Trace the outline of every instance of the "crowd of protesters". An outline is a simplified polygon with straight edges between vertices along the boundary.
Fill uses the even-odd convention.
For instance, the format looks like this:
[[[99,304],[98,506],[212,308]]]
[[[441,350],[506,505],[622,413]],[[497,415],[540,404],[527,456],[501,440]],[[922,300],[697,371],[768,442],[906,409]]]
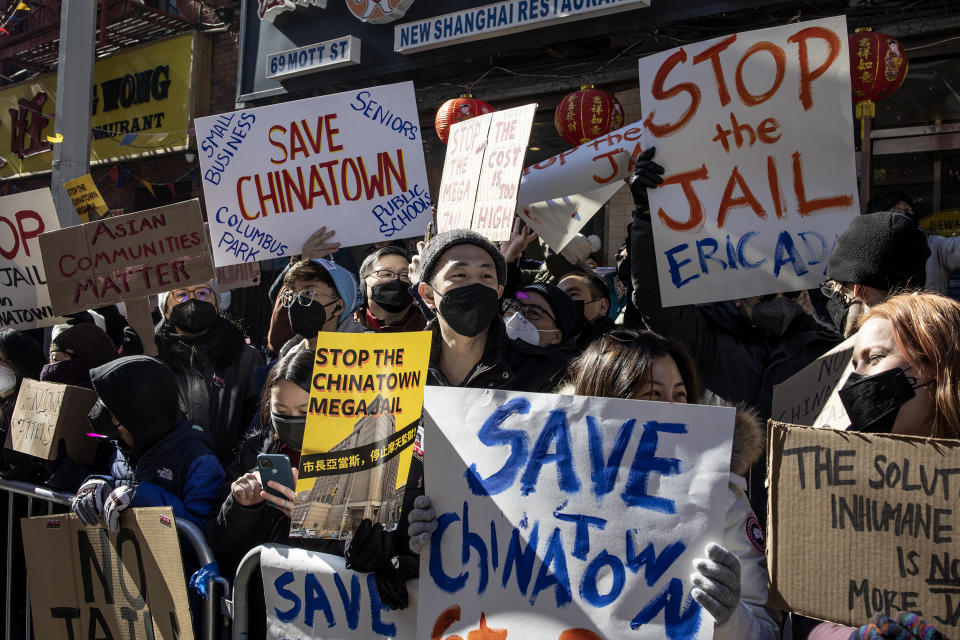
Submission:
[[[55,330],[46,355],[32,335],[8,329],[0,333],[0,414],[6,431],[22,379],[32,378],[93,388],[100,398],[88,416],[94,431],[104,437],[93,465],[76,464],[62,450],[55,461],[43,461],[3,449],[3,475],[75,493],[73,510],[85,524],[117,529],[120,512],[129,507],[164,505],[203,528],[223,574],[230,576],[247,550],[265,542],[306,544],[288,539],[295,492],[277,482],[269,494],[257,470],[258,453],[286,453],[297,476],[318,332],[432,332],[428,384],[686,403],[725,403],[737,407],[725,532],[692,566],[693,596],[713,618],[717,638],[780,638],[785,614],[769,606],[766,561],[743,524],[765,510],[763,444],[774,388],[849,336],[856,335],[851,376],[840,393],[853,430],[960,438],[960,357],[951,345],[960,322],[960,304],[942,295],[945,272],[960,267],[960,249],[920,230],[905,195],[858,218],[840,235],[821,289],[751,297],[710,304],[664,307],[660,298],[647,193],[663,180],[652,149],[642,154],[629,181],[636,207],[616,269],[596,270],[597,241],[580,235],[560,253],[553,252],[518,222],[510,239],[498,246],[471,230],[447,231],[413,247],[395,243],[372,247],[356,272],[330,231],[318,229],[280,275],[263,306],[271,321],[260,349],[220,309],[221,294],[215,281],[171,291],[158,299],[155,335],[137,335],[114,307],[81,313]],[[407,606],[406,581],[417,576],[418,560],[437,524],[419,458],[413,457],[398,528],[391,531],[365,520],[348,538],[311,541],[313,549],[345,556],[349,568],[375,573],[382,602],[396,608]],[[852,629],[794,618],[795,638],[936,637],[934,628],[907,614]],[[155,343],[157,356],[142,355],[150,342]]]

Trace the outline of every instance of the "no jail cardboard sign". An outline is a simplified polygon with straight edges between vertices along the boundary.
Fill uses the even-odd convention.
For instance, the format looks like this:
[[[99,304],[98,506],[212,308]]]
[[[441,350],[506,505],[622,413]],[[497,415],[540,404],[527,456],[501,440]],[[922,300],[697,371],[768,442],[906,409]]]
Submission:
[[[213,280],[214,274],[198,199],[184,202],[130,214],[108,218],[41,235],[40,244],[54,310],[60,315],[147,296]]]
[[[734,412],[733,408],[472,389],[427,387],[424,406],[425,489],[438,513],[438,527],[421,559],[418,628],[438,636],[521,638],[598,640],[604,638],[711,638],[714,621],[690,596],[692,563],[710,541],[722,542],[726,512]]]
[[[960,485],[960,442],[812,428],[771,422],[768,457],[770,489],[768,563],[772,584],[771,595],[795,613],[858,627],[879,612],[892,617],[899,611],[915,612],[952,639],[960,633],[960,577],[958,573],[958,489]]]
[[[38,638],[122,638],[126,640],[193,640],[193,632],[176,527],[170,507],[127,509],[122,513],[119,533],[109,535],[103,526],[84,527],[74,514],[58,514],[21,519],[34,630]]]
[[[376,585],[375,573],[358,573],[345,567],[345,558],[292,547],[264,545],[259,554],[268,623],[268,640],[286,640],[292,638],[321,638],[325,640],[367,640],[373,638],[390,638],[394,640],[419,640],[417,633],[417,580],[406,582],[409,606],[402,610],[392,610],[381,601]]]
[[[355,334],[320,332],[318,337],[290,536],[317,538],[341,537],[352,530],[365,518],[381,523],[389,530],[399,521],[422,405],[429,361],[431,332],[417,332]]]
[[[305,238],[322,226],[337,233],[334,239],[344,246],[422,235],[432,216],[413,82],[403,82],[199,118],[195,123],[215,264],[219,267],[245,262],[261,261],[300,253]]]
[[[838,235],[858,212],[846,22],[843,16],[731,35],[658,53],[639,61],[641,100],[644,117],[644,146],[657,146],[656,160],[666,168],[663,185],[649,191],[661,294],[664,307],[813,288],[824,279],[827,262]]]
[[[0,327],[26,329],[55,324],[56,319],[50,299],[39,239],[40,234],[59,229],[60,225],[49,189],[46,188],[0,197]]]

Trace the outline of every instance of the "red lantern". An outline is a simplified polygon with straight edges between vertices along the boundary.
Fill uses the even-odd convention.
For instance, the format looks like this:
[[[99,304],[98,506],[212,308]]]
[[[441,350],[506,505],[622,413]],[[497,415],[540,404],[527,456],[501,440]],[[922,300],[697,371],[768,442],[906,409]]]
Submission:
[[[896,40],[884,34],[872,31],[868,28],[857,29],[849,38],[851,79],[853,100],[855,104],[857,118],[875,117],[875,104],[891,95],[903,84],[908,68],[908,60],[901,44]]]
[[[568,94],[560,102],[555,112],[555,126],[558,133],[564,140],[573,145],[580,145],[623,126],[624,115],[623,108],[617,99],[610,93],[597,89],[592,85],[583,85],[581,89]]]
[[[448,142],[449,129],[452,124],[494,111],[491,105],[468,94],[463,94],[459,98],[447,100],[438,110],[435,119],[435,128],[438,135],[444,144]]]

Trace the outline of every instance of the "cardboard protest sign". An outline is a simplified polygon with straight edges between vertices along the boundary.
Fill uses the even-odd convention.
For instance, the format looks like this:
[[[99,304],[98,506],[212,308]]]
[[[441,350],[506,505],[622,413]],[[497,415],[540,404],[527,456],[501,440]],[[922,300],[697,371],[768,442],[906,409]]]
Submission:
[[[771,596],[780,598],[790,610],[809,616],[857,627],[865,623],[877,612],[893,617],[899,610],[915,612],[952,638],[960,629],[960,602],[957,569],[957,539],[960,523],[956,509],[956,476],[960,471],[960,441],[940,440],[807,428],[772,422],[769,449],[768,565],[772,582]]]
[[[184,202],[89,223],[41,235],[40,243],[54,309],[57,313],[64,314],[146,296],[209,281],[214,275],[198,200]]]
[[[471,228],[483,234],[493,241],[504,241],[510,238],[517,201],[518,187],[523,169],[523,164],[537,104],[529,104],[523,106],[492,113],[483,162],[477,188],[476,201]]]
[[[108,534],[103,526],[85,527],[74,514],[50,515],[21,519],[34,631],[37,638],[122,638],[126,640],[190,640],[194,637],[177,534],[170,507],[127,509],[121,515],[121,528],[118,534]]]
[[[216,267],[216,279],[221,292],[258,285],[260,282],[261,273],[260,264],[257,262],[226,266],[228,267]]]
[[[644,146],[657,146],[656,160],[666,168],[663,185],[649,191],[661,293],[664,307],[814,288],[822,279],[837,236],[859,212],[854,151],[846,20],[842,16],[735,34],[650,55],[639,60],[641,100],[644,116]]]
[[[21,384],[10,423],[12,450],[49,460],[57,459],[59,451],[59,441],[64,440],[67,453],[73,461],[92,465],[96,452],[98,440],[87,435],[91,428],[86,416],[97,400],[97,394],[92,390],[73,386],[24,378]]]
[[[366,518],[382,523],[388,531],[399,519],[418,423],[421,413],[429,359],[431,332],[347,334],[319,332],[306,426],[300,461],[291,536],[326,538],[343,536]]]
[[[852,369],[852,359],[855,336],[851,336],[797,373],[782,383],[773,386],[772,409],[773,420],[792,424],[840,429],[846,429],[849,423],[838,393]]]
[[[470,228],[473,218],[478,186],[492,118],[492,114],[484,114],[476,117],[454,123],[450,128],[436,210],[438,231],[443,232],[455,229],[465,229]]]
[[[438,228],[441,232],[459,228],[471,228],[496,241],[508,240],[511,233],[523,163],[536,109],[535,103],[487,114],[451,125],[437,210]]]
[[[82,222],[86,223],[104,218],[108,212],[109,208],[89,173],[78,178],[65,182],[64,187]]]
[[[0,197],[0,327],[20,330],[55,324],[56,318],[52,307],[38,238],[41,233],[59,229],[60,225],[49,189],[46,188]]]
[[[519,189],[517,213],[555,251],[561,251],[604,204],[624,185],[632,170],[634,161],[641,153],[642,122],[636,122],[525,168]]]
[[[728,487],[734,412],[732,408],[458,388],[428,387],[425,398],[423,451],[426,490],[438,515],[438,527],[431,537],[429,552],[421,555],[419,630],[434,629],[433,638],[471,637],[488,629],[499,637],[597,640],[601,638],[711,638],[714,622],[689,595],[691,564],[710,541],[722,542],[729,491]]]
[[[203,185],[216,266],[266,260],[300,253],[305,238],[322,226],[336,232],[335,240],[344,246],[422,235],[432,216],[414,89],[411,81],[315,97],[201,118],[195,120]]]
[[[406,609],[393,611],[381,603],[374,573],[358,573],[345,568],[345,558],[292,547],[264,545],[259,556],[268,622],[268,640],[284,640],[291,638],[321,638],[325,640],[366,640],[372,638],[391,638],[395,640],[417,640],[417,580],[407,582],[409,605]]]

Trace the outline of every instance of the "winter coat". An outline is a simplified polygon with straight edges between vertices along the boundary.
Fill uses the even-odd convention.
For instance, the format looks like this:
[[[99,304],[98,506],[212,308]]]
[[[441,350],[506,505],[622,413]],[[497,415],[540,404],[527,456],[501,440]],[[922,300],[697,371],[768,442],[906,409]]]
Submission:
[[[259,402],[253,369],[264,364],[263,358],[257,350],[246,344],[242,334],[233,324],[220,317],[217,321],[201,338],[188,341],[181,338],[167,321],[161,321],[156,330],[156,339],[159,351],[158,357],[173,370],[179,391],[180,409],[190,422],[207,432],[214,451],[223,466],[228,465],[234,458],[247,428],[256,413]]]
[[[213,514],[224,478],[223,468],[207,444],[207,439],[187,422],[183,421],[142,455],[131,469],[128,461],[120,451],[115,449],[110,465],[109,477],[97,476],[107,480],[114,488],[131,484],[136,488],[130,504],[130,508],[145,507],[170,506],[176,518],[184,518],[202,527]]]
[[[416,305],[412,304],[405,318],[395,324],[387,325],[382,324],[379,320],[370,314],[368,307],[364,306],[354,312],[354,320],[363,326],[366,330],[381,333],[420,331],[424,330],[427,324],[427,320]]]
[[[228,575],[233,575],[239,562],[250,549],[260,544],[273,543],[296,546],[334,555],[343,555],[343,540],[321,539],[295,539],[291,541],[289,537],[290,521],[283,512],[264,501],[252,506],[242,505],[235,501],[228,486],[218,512],[206,525],[205,536],[217,559],[220,569]],[[227,481],[232,483],[244,474],[257,469],[257,456],[261,453],[282,453],[281,442],[269,428],[258,428],[250,433],[230,467]]]
[[[948,291],[950,272],[960,270],[960,237],[944,237],[931,232],[925,232],[927,243],[930,250],[930,255],[925,265],[926,277],[925,289],[946,295]]]
[[[725,624],[716,626],[713,637],[719,640],[774,640],[780,637],[780,625],[781,613],[768,607],[768,586],[769,578],[766,564],[764,538],[762,526],[751,507],[746,494],[747,483],[745,477],[751,466],[762,457],[765,442],[764,429],[755,412],[738,407],[734,432],[728,500],[723,541],[723,546],[739,560],[741,568],[740,606]]]
[[[696,361],[705,387],[731,404],[743,402],[759,411],[763,419],[769,418],[772,410],[772,390],[774,385],[783,382],[844,339],[833,329],[805,312],[798,312],[782,337],[767,336],[751,326],[732,302],[663,308],[661,300],[650,220],[635,219],[632,225],[631,250],[632,301],[650,329],[685,344]]]
[[[497,317],[492,321],[483,354],[472,370],[459,386],[473,388],[508,389],[518,391],[551,392],[565,376],[567,363],[579,353],[571,340],[548,347],[542,347],[507,338],[505,326],[501,318]],[[442,338],[437,322],[433,321],[427,325],[427,330],[433,331],[430,362],[426,384],[438,386],[452,386],[439,368],[439,362]]]

